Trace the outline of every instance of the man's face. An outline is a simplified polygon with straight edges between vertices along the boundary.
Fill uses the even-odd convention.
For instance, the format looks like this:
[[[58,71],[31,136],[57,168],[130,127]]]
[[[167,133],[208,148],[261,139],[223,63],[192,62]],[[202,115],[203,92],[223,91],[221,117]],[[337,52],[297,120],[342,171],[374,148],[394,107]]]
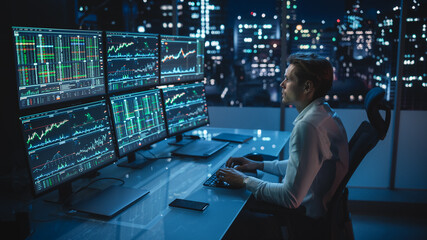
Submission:
[[[282,102],[285,104],[294,104],[300,101],[303,96],[303,93],[304,89],[303,85],[300,86],[296,77],[293,73],[294,70],[295,72],[295,66],[291,63],[286,70],[285,74],[285,78],[283,82],[279,85],[282,87]]]

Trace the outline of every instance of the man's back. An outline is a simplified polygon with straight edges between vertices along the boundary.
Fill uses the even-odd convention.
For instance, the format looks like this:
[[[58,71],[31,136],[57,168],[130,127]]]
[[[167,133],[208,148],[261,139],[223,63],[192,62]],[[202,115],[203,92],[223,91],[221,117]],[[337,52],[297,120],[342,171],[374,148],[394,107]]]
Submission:
[[[294,185],[302,182],[292,178],[291,172],[299,170],[301,175],[301,169],[308,168],[304,171],[318,171],[313,180],[302,203],[306,208],[308,216],[317,217],[322,216],[325,212],[327,203],[330,201],[336,189],[348,170],[349,157],[348,152],[348,145],[346,132],[341,121],[338,116],[323,99],[317,99],[304,109],[294,121],[295,127],[291,137],[290,148],[290,159],[287,168],[287,175],[284,181],[294,181]],[[307,164],[307,157],[315,158],[318,164]],[[316,151],[313,146],[319,147],[314,155],[305,151]],[[308,135],[312,135],[315,137],[307,137],[308,132],[315,131]],[[313,147],[305,150],[303,146],[311,146]],[[319,166],[321,169],[314,169]],[[292,159],[295,157],[300,159]],[[303,143],[298,141],[304,141]]]
[[[321,97],[308,105],[298,116],[294,122],[294,128],[292,132],[289,144],[289,160],[263,161],[263,171],[280,176],[284,176],[283,183],[272,183],[249,177],[248,178],[246,188],[253,192],[256,198],[288,208],[296,208],[302,205],[306,208],[306,215],[315,218],[320,217],[325,214],[327,202],[330,200],[335,190],[346,173],[348,168],[348,144],[345,130],[341,122],[336,114]]]

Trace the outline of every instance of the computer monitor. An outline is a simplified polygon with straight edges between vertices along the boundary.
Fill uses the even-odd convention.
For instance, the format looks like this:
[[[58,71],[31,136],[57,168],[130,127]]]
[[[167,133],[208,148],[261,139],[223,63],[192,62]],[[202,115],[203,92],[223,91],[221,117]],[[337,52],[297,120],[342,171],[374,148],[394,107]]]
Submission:
[[[121,32],[110,32],[106,31],[106,38],[107,71],[108,91],[111,92],[117,92],[158,85],[159,81],[159,64],[158,35],[137,33]]]
[[[38,195],[54,189],[71,181],[89,172],[94,171],[115,161],[116,157],[111,130],[107,105],[105,100],[100,101],[24,116],[19,118],[22,124],[23,136],[28,156],[29,168],[32,182],[34,186],[34,193]]]
[[[20,109],[24,109],[43,106],[51,104],[91,97],[105,94],[102,45],[102,31],[73,30],[19,27],[13,27],[13,31],[15,43],[16,68],[19,104]]]
[[[176,86],[163,89],[163,96],[165,104],[166,119],[167,123],[169,136],[177,136],[177,141],[182,140],[182,133],[201,126],[207,125],[209,121],[204,84],[202,83],[196,83],[190,84]]]
[[[204,77],[204,43],[203,39],[180,36],[171,36],[161,35],[160,66],[161,73],[160,78],[160,84],[170,84],[198,80],[202,80]]]
[[[114,96],[110,97],[115,130],[119,156],[122,157],[127,155],[129,165],[123,164],[119,166],[123,166],[135,168],[141,168],[144,164],[144,160],[142,163],[136,162],[136,160],[134,152],[166,138],[167,134],[162,101],[161,94],[159,89],[145,91]]]

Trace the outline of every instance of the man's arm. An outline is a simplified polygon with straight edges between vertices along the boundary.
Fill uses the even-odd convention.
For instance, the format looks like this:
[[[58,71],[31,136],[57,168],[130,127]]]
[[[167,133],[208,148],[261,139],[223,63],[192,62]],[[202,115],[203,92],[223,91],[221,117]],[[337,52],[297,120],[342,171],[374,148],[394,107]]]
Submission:
[[[296,131],[293,139],[291,139],[291,149],[289,161],[287,163],[287,168],[285,178],[283,183],[269,183],[255,178],[249,177],[246,186],[248,190],[252,191],[257,199],[263,200],[270,202],[289,208],[296,208],[301,204],[316,176],[320,168],[325,155],[322,151],[322,144],[326,144],[320,141],[321,137],[321,133],[318,132],[315,127],[308,123],[300,122],[295,128]],[[263,169],[267,169],[265,165]]]
[[[288,162],[288,160],[274,160],[272,161],[263,161],[264,165],[263,171],[274,175],[282,177],[285,176]]]

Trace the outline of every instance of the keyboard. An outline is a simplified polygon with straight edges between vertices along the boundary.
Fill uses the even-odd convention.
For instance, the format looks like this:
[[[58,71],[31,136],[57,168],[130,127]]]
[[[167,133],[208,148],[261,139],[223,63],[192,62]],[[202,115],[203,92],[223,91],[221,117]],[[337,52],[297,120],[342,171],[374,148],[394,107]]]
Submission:
[[[220,180],[217,178],[216,171],[212,176],[207,179],[203,184],[204,186],[213,187],[227,188],[231,189],[235,188],[228,183]],[[259,177],[257,174],[258,173],[247,172],[243,172],[248,176]],[[224,165],[221,168],[226,166]]]
[[[231,185],[226,182],[222,181],[218,179],[216,173],[215,173],[205,181],[203,185],[205,186],[212,187],[230,188],[234,188]]]

